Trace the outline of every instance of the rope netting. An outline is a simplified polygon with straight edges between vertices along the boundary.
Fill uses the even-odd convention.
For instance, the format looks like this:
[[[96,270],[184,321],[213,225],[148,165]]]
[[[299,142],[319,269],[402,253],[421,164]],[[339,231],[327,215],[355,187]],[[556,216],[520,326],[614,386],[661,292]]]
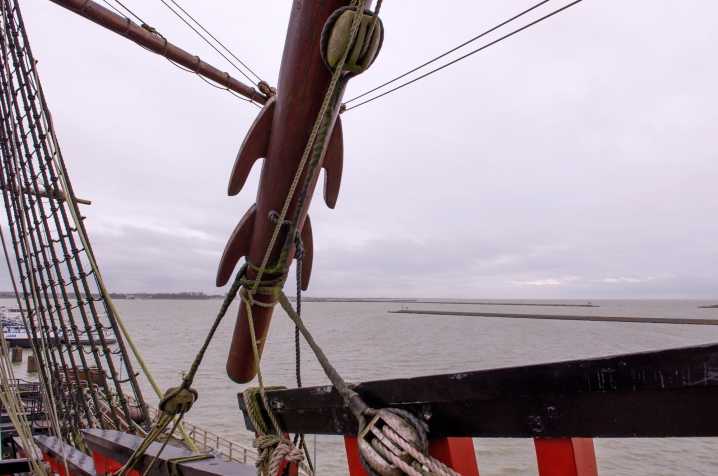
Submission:
[[[0,0],[2,11],[2,27],[0,42],[0,152],[2,156],[0,186],[6,210],[9,234],[2,236],[6,254],[11,249],[15,258],[10,270],[22,315],[39,367],[39,378],[49,412],[55,413],[60,438],[82,450],[80,430],[86,428],[116,429],[143,436],[152,422],[118,323],[118,318],[98,275],[78,204],[70,183],[41,87],[17,0]]]

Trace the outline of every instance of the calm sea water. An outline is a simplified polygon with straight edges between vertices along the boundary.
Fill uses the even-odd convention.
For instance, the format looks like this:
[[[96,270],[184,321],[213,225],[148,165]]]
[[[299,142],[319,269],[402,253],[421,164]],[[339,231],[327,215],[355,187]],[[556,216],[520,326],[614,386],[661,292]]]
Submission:
[[[454,316],[398,315],[387,312],[401,308],[401,303],[303,303],[303,319],[334,365],[347,381],[358,381],[475,370],[718,342],[718,326],[556,321]],[[144,358],[162,388],[179,385],[182,371],[188,369],[220,306],[220,301],[133,301],[117,300],[116,304]],[[718,439],[595,439],[599,474],[619,476],[658,475],[718,475]],[[225,376],[225,362],[237,309],[234,303],[210,347],[194,383],[201,397],[185,419],[230,439],[249,445],[253,435],[245,429],[236,394],[246,386],[234,384]],[[718,309],[698,309],[699,305],[716,303],[697,301],[592,301],[598,308],[516,306],[490,306],[470,304],[406,304],[412,309],[465,310],[479,312],[690,318],[718,318]],[[500,475],[537,475],[533,442],[529,439],[476,439],[474,443],[481,476]],[[277,306],[262,361],[265,384],[294,386],[294,325]],[[348,475],[342,437],[319,436],[317,447],[318,472],[325,475]],[[324,385],[329,383],[305,344],[301,350],[304,385]],[[152,405],[158,401],[146,383],[145,396]],[[550,301],[576,305],[577,301]]]

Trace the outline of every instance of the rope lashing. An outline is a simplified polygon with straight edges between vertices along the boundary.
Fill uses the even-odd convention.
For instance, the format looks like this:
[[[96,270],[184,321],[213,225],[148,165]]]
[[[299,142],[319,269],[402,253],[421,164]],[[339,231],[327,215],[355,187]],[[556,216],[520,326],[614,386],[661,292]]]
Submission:
[[[255,462],[258,476],[264,475],[277,475],[282,461],[285,460],[289,463],[294,463],[309,473],[313,475],[313,468],[307,454],[307,465],[304,464],[306,448],[304,452],[293,442],[280,435],[281,430],[275,416],[266,404],[264,406],[271,421],[267,422],[262,411],[262,402],[265,390],[279,390],[287,387],[251,387],[246,389],[242,393],[248,415],[253,424],[258,436],[251,444],[258,450],[258,456]],[[271,433],[270,423],[276,433]]]
[[[196,389],[190,388],[182,388],[181,386],[168,389],[164,397],[160,401],[158,408],[165,413],[175,415],[188,412],[198,397],[198,393]]]
[[[296,247],[295,257],[299,261],[303,260],[305,253],[304,247],[302,242],[301,235],[297,229],[294,236],[294,243]],[[279,221],[279,214],[276,210],[271,210],[268,215],[268,218],[276,225]],[[282,227],[291,227],[292,221],[284,219],[281,224]]]
[[[175,424],[170,436],[174,433],[174,428],[178,427],[183,416],[192,406],[197,399],[198,395],[197,391],[191,387],[195,376],[207,349],[222,319],[237,295],[241,286],[248,282],[244,279],[247,268],[246,263],[239,270],[232,285],[225,298],[218,314],[208,334],[189,371],[179,387],[173,387],[167,390],[160,402],[159,407],[163,413],[157,424],[145,437],[140,445],[125,464],[115,475],[120,476],[127,476],[142,458],[153,441],[164,432],[168,425],[174,418]],[[158,458],[165,446],[164,444],[153,460]]]

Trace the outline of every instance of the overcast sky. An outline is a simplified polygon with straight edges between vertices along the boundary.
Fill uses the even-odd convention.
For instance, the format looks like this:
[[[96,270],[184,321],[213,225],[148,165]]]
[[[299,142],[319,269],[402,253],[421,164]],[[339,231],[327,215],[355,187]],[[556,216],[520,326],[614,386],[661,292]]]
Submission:
[[[718,28],[717,1],[586,0],[572,8],[450,68],[343,116],[345,139],[344,177],[336,210],[326,209],[319,188],[311,209],[316,258],[308,295],[485,298],[718,298]],[[46,0],[20,0],[33,51],[76,195],[94,202],[81,208],[105,280],[114,292],[214,291],[215,270],[228,236],[254,200],[261,165],[258,161],[242,194],[228,198],[226,188],[235,155],[259,109],[182,71],[162,58]],[[353,97],[447,50],[530,6],[534,2],[513,0],[431,2],[412,0],[386,0],[381,10],[386,32],[383,50],[371,69],[351,82],[345,98]],[[291,2],[261,0],[176,0],[264,79],[276,84]],[[122,0],[127,6],[177,45],[238,77],[227,64],[157,0]],[[553,0],[517,27],[569,2]],[[1,289],[11,289],[4,270]]]

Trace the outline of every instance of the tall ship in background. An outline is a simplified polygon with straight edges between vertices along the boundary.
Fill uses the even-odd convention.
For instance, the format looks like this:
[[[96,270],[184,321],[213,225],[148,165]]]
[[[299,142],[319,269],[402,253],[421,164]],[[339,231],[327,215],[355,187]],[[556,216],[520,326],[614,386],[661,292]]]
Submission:
[[[718,344],[527,366],[349,384],[342,378],[302,320],[301,293],[309,288],[314,254],[313,226],[308,213],[320,173],[324,169],[323,200],[330,209],[336,206],[343,172],[344,142],[341,114],[348,109],[343,97],[348,81],[378,65],[386,29],[380,18],[382,1],[314,0],[286,3],[291,10],[277,87],[258,79],[252,87],[173,44],[148,24],[138,23],[91,0],[51,0],[55,3],[120,35],[260,107],[258,115],[244,138],[229,176],[228,195],[240,194],[256,161],[264,160],[256,202],[246,211],[229,238],[217,268],[216,286],[231,285],[196,359],[175,388],[159,389],[111,298],[100,273],[101,256],[94,255],[80,207],[90,203],[75,196],[43,90],[18,0],[2,0],[2,94],[0,98],[2,165],[0,182],[9,226],[3,227],[2,241],[18,304],[3,311],[4,336],[2,358],[3,452],[13,456],[0,462],[0,474],[14,473],[135,476],[260,474],[275,475],[316,474],[304,435],[343,435],[351,476],[479,476],[472,438],[530,438],[534,440],[540,476],[598,475],[592,438],[717,437],[718,429]],[[258,385],[237,395],[247,428],[255,432],[254,448],[245,448],[184,421],[199,395],[192,385],[215,331],[235,298],[240,305],[226,363],[227,377],[238,384],[258,379]],[[262,380],[261,359],[275,306],[281,306],[295,324],[297,355],[303,338],[333,385],[326,387],[303,387],[297,361],[297,388],[267,387]],[[37,384],[15,378],[11,348],[24,346],[12,341],[22,332],[38,366]],[[472,52],[467,57],[572,7],[582,0],[566,4]],[[291,263],[296,263],[296,297],[293,304],[284,291]],[[543,1],[471,40],[472,42],[548,3]],[[153,407],[137,379],[147,379],[159,403]]]

